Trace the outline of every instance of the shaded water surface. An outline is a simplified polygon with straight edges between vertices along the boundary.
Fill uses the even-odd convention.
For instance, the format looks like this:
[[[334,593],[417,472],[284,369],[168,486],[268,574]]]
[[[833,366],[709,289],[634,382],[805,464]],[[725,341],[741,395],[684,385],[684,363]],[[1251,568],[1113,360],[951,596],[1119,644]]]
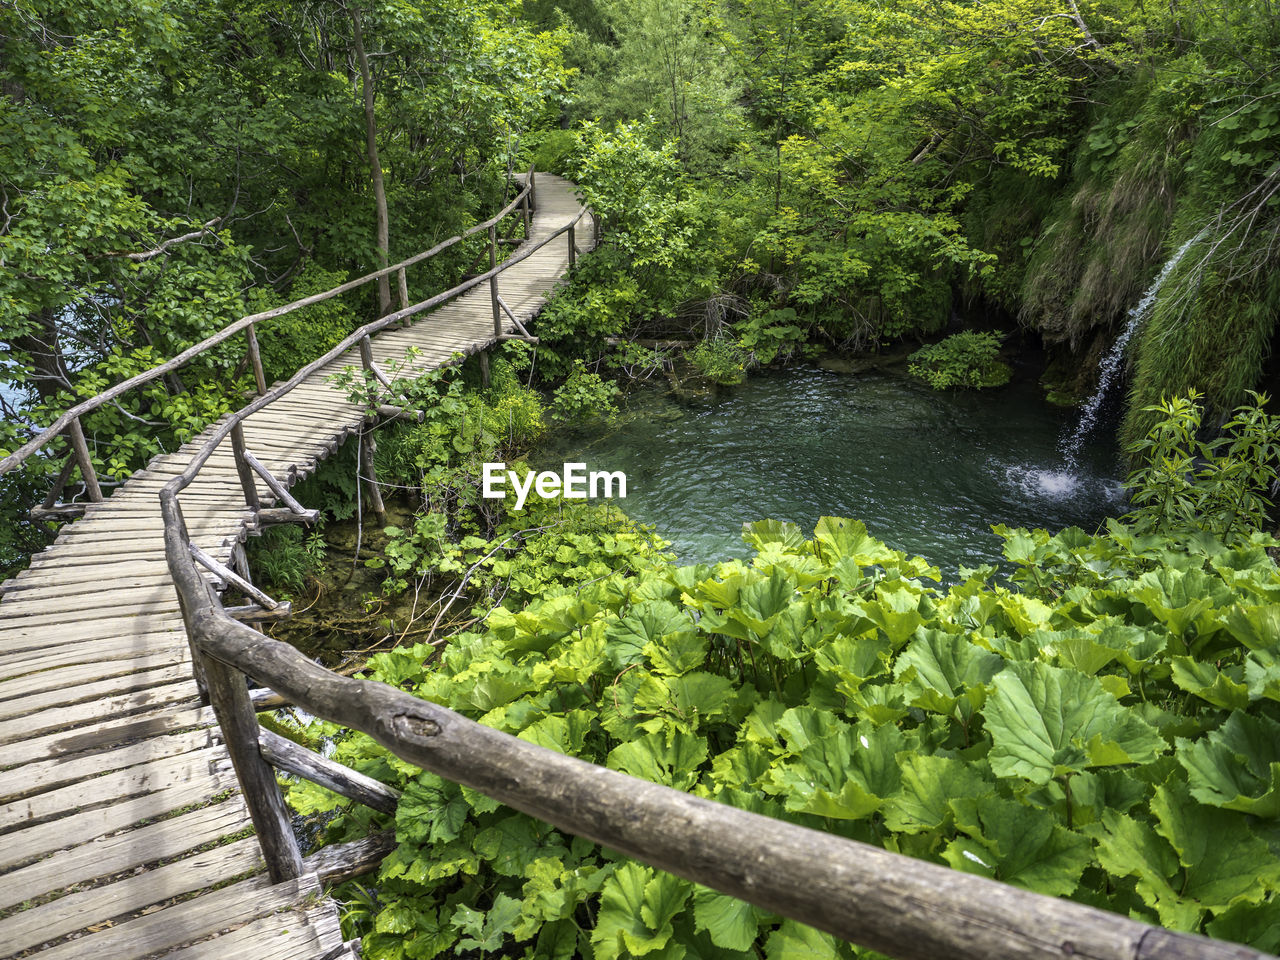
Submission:
[[[755,375],[744,385],[699,404],[683,405],[656,390],[633,396],[619,428],[564,440],[538,458],[545,465],[584,460],[590,470],[623,470],[628,476],[628,498],[620,504],[631,517],[656,527],[684,562],[710,562],[751,553],[740,538],[741,522],[767,518],[796,521],[808,534],[822,514],[862,519],[873,535],[939,565],[950,580],[958,567],[997,561],[1000,541],[989,529],[995,523],[1053,529],[1075,524],[1092,532],[1101,521],[1126,509],[1112,437],[1095,438],[1081,447],[1074,472],[1068,472],[1056,441],[1077,415],[1045,404],[1036,384],[1024,382],[989,391],[936,392],[909,379],[883,374],[848,375],[804,368]]]

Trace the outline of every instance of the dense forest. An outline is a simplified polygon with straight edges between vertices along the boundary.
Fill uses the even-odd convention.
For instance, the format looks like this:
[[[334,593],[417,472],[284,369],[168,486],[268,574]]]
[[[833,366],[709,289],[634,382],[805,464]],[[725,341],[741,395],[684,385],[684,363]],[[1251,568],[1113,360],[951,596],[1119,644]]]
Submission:
[[[702,796],[1162,925],[1280,951],[1280,573],[1274,561],[1280,422],[1267,408],[1280,310],[1280,9],[1267,0],[897,0],[294,0],[100,0],[62,5],[0,2],[0,449],[11,451],[72,403],[163,360],[250,312],[288,303],[393,263],[484,220],[511,198],[529,167],[571,179],[601,223],[601,237],[536,319],[537,342],[501,345],[481,376],[473,361],[395,385],[425,420],[380,431],[376,475],[401,492],[390,523],[357,533],[364,609],[329,621],[373,643],[364,673],[535,743]],[[1033,356],[1046,394],[1079,405],[1107,375],[1123,386],[1118,429],[1129,472],[1127,512],[1092,531],[997,529],[1003,554],[953,576],[872,536],[858,520],[823,518],[815,530],[744,514],[751,559],[677,566],[660,536],[610,505],[489,502],[478,495],[484,462],[525,463],[551,433],[594,429],[617,417],[634,382],[677,365],[720,387],[820,357],[912,356],[910,371],[936,389],[1001,388],[1020,352]],[[399,844],[377,873],[339,888],[346,929],[373,959],[477,955],[714,960],[876,955],[581,841],[399,760],[364,736],[284,713],[262,721],[404,791],[394,819],[293,781],[288,799],[323,845],[394,825]],[[241,404],[254,385],[239,345],[228,344],[85,419],[95,462],[108,489]],[[395,280],[260,325],[266,379],[279,379],[394,305],[418,302],[489,265],[479,235]],[[299,596],[319,581],[360,501],[353,450],[343,450],[295,491],[326,523],[270,530],[253,552],[262,583]],[[28,517],[62,463],[40,457],[0,479],[0,570],[18,570],[56,531]]]

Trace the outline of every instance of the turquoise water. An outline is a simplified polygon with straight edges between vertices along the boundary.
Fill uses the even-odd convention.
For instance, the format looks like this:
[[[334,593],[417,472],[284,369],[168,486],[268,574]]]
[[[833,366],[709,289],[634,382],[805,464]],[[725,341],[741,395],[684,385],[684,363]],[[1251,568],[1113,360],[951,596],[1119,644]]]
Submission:
[[[755,375],[745,384],[697,404],[683,404],[655,389],[632,396],[620,426],[564,441],[538,458],[548,466],[564,461],[584,460],[589,470],[623,470],[628,478],[628,497],[619,504],[633,518],[656,527],[684,563],[708,562],[751,554],[740,536],[742,522],[768,518],[797,522],[808,534],[822,514],[861,519],[875,536],[939,565],[950,580],[958,567],[998,561],[1000,540],[989,529],[996,523],[1057,529],[1074,524],[1092,532],[1104,519],[1126,509],[1113,438],[1096,436],[1081,449],[1076,474],[1068,473],[1056,441],[1077,415],[1045,404],[1036,383],[1023,382],[988,391],[938,393],[909,379],[883,374],[842,375],[811,367]]]

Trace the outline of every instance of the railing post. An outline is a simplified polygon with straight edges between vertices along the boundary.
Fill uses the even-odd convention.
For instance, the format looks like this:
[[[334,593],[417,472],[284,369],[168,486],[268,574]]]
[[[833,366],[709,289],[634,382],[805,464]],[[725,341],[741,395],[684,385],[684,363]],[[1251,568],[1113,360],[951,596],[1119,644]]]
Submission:
[[[531,210],[537,210],[536,197],[536,173],[532,165],[529,172],[529,187],[530,189],[528,201]]]
[[[386,524],[386,510],[377,479],[376,469],[374,463],[374,455],[376,451],[376,444],[370,430],[366,428],[360,432],[361,458],[363,463],[365,478],[369,484],[371,505],[379,522]]]
[[[372,372],[374,364],[371,341],[367,333],[359,342],[359,348],[363,367],[366,372]]]
[[[248,347],[248,355],[253,372],[256,386],[259,397],[267,392],[267,386],[254,325],[251,321],[246,328],[246,335]]]
[[[500,313],[497,276],[495,273],[490,279],[489,284],[495,337],[501,337],[504,331]],[[497,264],[497,251],[496,225],[489,228],[489,263],[491,271],[495,269]]]
[[[568,229],[567,233],[568,241],[568,265],[570,270],[574,269],[576,262],[576,253],[575,226],[571,224]]]
[[[68,431],[78,465],[81,471],[89,500],[93,502],[102,502],[103,496],[94,469],[81,423],[78,417],[71,421],[68,427]]]
[[[245,456],[245,442],[241,423],[236,423],[231,430],[232,449],[237,471],[244,493],[246,505],[255,511],[260,510],[260,503],[253,471]]]
[[[210,700],[249,810],[271,880],[278,883],[300,877],[303,870],[301,851],[292,830],[292,818],[281,794],[273,769],[262,756],[259,747],[259,726],[243,674],[201,651],[200,655]]]

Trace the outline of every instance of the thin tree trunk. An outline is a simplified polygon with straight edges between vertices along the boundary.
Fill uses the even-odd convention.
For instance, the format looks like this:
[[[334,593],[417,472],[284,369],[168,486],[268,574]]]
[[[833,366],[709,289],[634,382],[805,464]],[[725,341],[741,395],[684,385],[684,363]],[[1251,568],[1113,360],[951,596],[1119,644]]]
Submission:
[[[360,13],[356,6],[349,7],[352,20],[354,49],[361,75],[363,100],[366,125],[366,147],[371,173],[377,220],[377,242],[380,268],[387,266],[389,261],[389,224],[385,188],[378,153],[374,92],[369,64],[363,42]],[[379,316],[390,313],[391,299],[389,278],[384,276],[377,280]]]

